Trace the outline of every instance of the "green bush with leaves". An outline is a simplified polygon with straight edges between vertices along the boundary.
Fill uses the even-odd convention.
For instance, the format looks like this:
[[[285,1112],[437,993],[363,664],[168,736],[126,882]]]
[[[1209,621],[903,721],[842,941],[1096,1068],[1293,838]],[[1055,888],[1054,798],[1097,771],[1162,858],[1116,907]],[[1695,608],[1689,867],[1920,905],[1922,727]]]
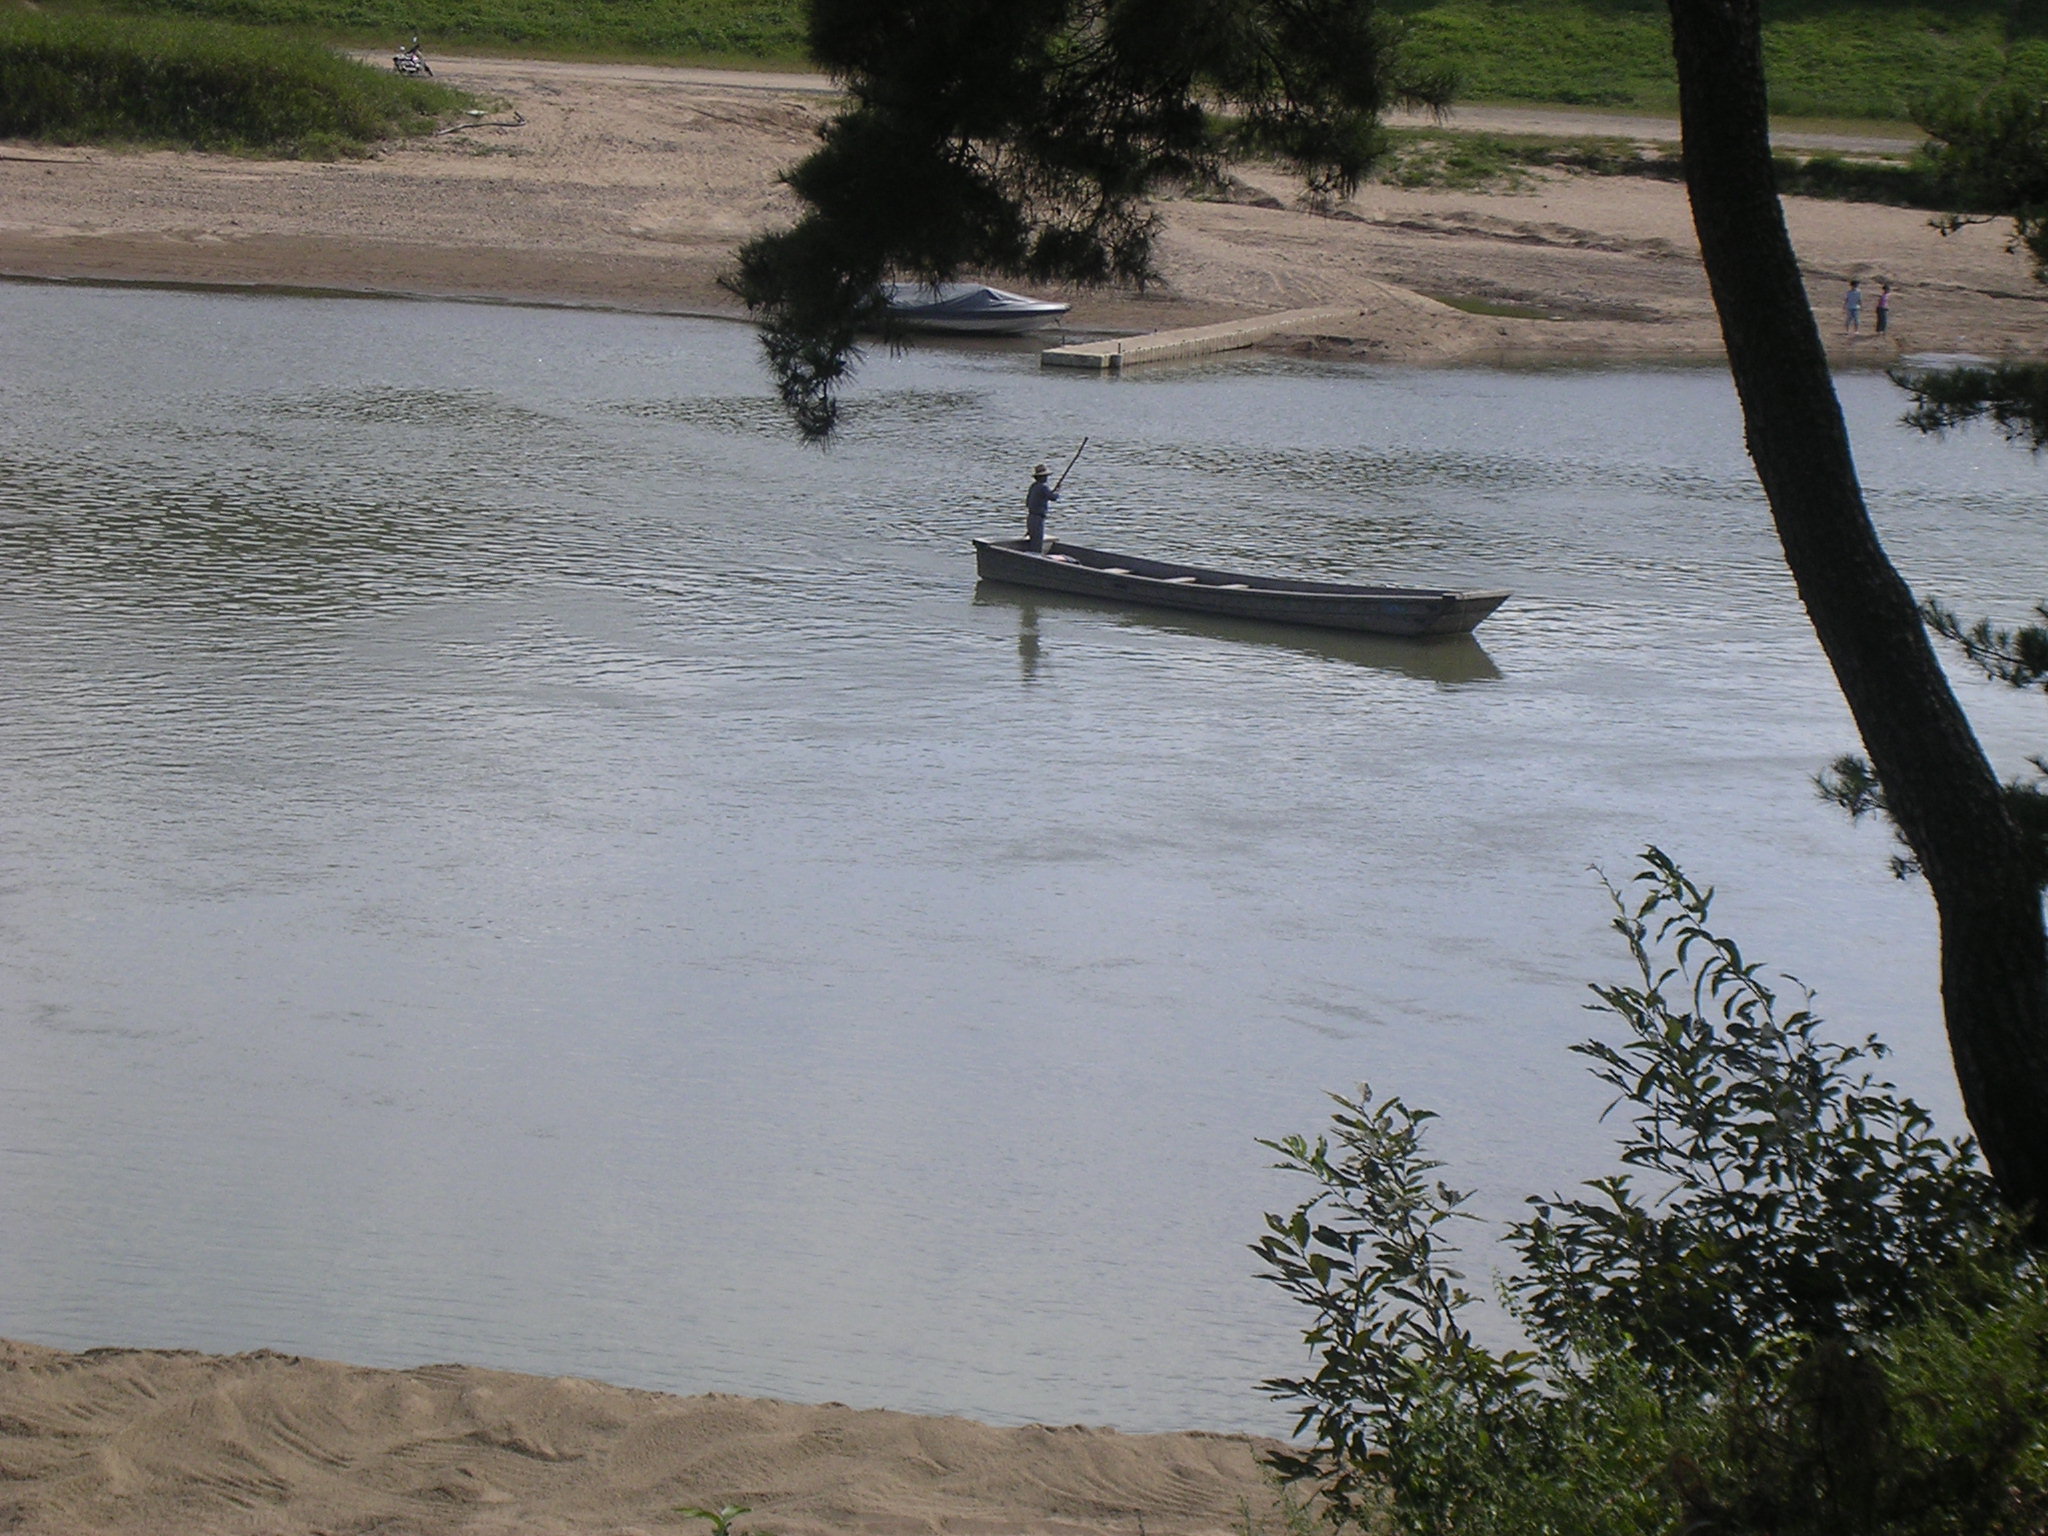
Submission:
[[[1364,1089],[1339,1104],[1327,1133],[1267,1143],[1317,1191],[1293,1213],[1271,1216],[1259,1252],[1268,1277],[1312,1311],[1313,1372],[1265,1384],[1299,1409],[1297,1443],[1272,1458],[1281,1475],[1310,1484],[1333,1522],[1433,1536],[1647,1533],[1685,1529],[1832,1536],[2041,1531],[2048,1516],[2048,1286],[2003,1219],[1972,1145],[1939,1136],[1925,1111],[1872,1072],[1882,1046],[1831,1041],[1803,995],[1789,1010],[1735,944],[1709,926],[1710,897],[1654,848],[1614,919],[1636,967],[1632,983],[1593,989],[1621,1034],[1580,1046],[1626,1113],[1619,1172],[1589,1180],[1580,1195],[1538,1198],[1504,1236],[1516,1261],[1502,1294],[1529,1347],[1493,1348],[1476,1339],[1454,1238],[1467,1196],[1442,1181],[1422,1142],[1429,1113]]]
[[[1631,1172],[1589,1181],[1593,1196],[1532,1202],[1537,1214],[1512,1232],[1526,1269],[1510,1285],[1522,1313],[1546,1343],[1567,1347],[1588,1318],[1629,1341],[1632,1352],[1666,1377],[1725,1364],[1759,1340],[1790,1332],[1814,1336],[1865,1336],[1913,1315],[1943,1260],[1978,1246],[1996,1192],[1969,1149],[1937,1136],[1926,1113],[1866,1070],[1885,1050],[1874,1037],[1856,1046],[1830,1041],[1808,1005],[1787,1011],[1734,941],[1708,929],[1709,898],[1654,848],[1639,880],[1649,891],[1633,910],[1616,891],[1616,927],[1627,943],[1640,984],[1594,988],[1600,1007],[1623,1022],[1622,1041],[1593,1040],[1577,1047],[1631,1116],[1620,1159]],[[1655,1175],[1661,1188],[1646,1200],[1634,1173]]]

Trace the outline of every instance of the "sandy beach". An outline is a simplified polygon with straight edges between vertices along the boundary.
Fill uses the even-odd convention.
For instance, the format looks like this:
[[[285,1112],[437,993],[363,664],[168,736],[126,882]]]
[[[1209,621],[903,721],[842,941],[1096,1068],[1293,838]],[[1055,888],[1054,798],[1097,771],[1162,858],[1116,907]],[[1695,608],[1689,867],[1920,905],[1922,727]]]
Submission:
[[[834,100],[825,81],[799,75],[440,58],[437,76],[500,105],[475,125],[354,162],[305,163],[0,144],[0,274],[27,277],[264,286],[610,306],[634,310],[738,316],[717,280],[741,239],[793,215],[776,173],[803,155]],[[1164,205],[1163,284],[1146,293],[1069,292],[1077,332],[1130,333],[1314,305],[1357,304],[1359,320],[1290,344],[1346,356],[1415,362],[1713,358],[1720,349],[1681,187],[1644,180],[1545,175],[1503,192],[1408,191],[1374,184],[1330,218],[1303,211],[1286,176],[1271,167],[1243,167],[1225,201],[1177,200]],[[2048,348],[2048,295],[1994,225],[1941,238],[1919,211],[1794,199],[1789,216],[1823,326],[1844,362],[1889,363],[1905,352],[2037,353]],[[1839,296],[1851,276],[1895,287],[1895,323],[1890,337],[1841,335]],[[1670,126],[1636,118],[1594,119],[1473,109],[1452,121],[1524,132],[1544,125],[1661,138]]]
[[[832,1533],[1093,1536],[1210,1536],[1280,1529],[1273,1498],[1247,1438],[1207,1434],[1131,1435],[1080,1426],[999,1429],[963,1420],[715,1395],[679,1397],[568,1378],[544,1378],[449,1364],[381,1371],[263,1351],[224,1358],[180,1351],[108,1349],[76,1354],[0,1340],[0,1530],[56,1536],[338,1536],[342,1533],[487,1536],[709,1531],[678,1507],[748,1506],[735,1532],[798,1536]]]

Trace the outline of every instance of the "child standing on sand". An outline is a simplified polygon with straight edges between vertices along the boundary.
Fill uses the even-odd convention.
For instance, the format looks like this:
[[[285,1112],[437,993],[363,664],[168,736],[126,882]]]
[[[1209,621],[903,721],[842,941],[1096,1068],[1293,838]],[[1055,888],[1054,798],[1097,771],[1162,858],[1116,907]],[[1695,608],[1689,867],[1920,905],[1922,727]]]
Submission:
[[[1875,333],[1881,336],[1888,332],[1892,295],[1891,285],[1887,282],[1881,284],[1880,292],[1875,302]]]
[[[1863,298],[1860,288],[1860,280],[1851,278],[1844,300],[1844,310],[1846,329],[1851,334],[1859,333]]]

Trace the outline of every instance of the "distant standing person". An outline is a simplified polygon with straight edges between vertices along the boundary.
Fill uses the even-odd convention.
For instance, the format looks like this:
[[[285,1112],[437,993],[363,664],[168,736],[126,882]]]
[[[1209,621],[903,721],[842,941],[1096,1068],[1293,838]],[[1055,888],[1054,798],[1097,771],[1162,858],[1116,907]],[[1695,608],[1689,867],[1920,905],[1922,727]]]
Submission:
[[[1844,300],[1844,312],[1847,331],[1852,334],[1860,332],[1860,324],[1863,300],[1859,279],[1851,279]]]
[[[1050,504],[1058,499],[1058,493],[1049,482],[1049,471],[1047,465],[1040,463],[1034,467],[1032,482],[1026,496],[1027,518],[1026,548],[1033,552],[1041,552],[1043,548],[1046,517]]]
[[[1883,336],[1888,331],[1892,299],[1892,287],[1888,282],[1881,284],[1880,292],[1875,301],[1875,333]]]

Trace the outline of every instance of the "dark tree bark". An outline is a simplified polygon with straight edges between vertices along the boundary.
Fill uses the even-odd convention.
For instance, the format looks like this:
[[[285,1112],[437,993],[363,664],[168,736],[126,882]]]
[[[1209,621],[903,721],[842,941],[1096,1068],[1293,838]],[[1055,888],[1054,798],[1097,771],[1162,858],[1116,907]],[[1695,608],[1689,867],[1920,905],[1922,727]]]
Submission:
[[[2036,1236],[2048,1235],[2048,938],[2022,835],[2009,816],[1996,778],[1935,657],[1912,594],[1885,554],[1865,507],[1823,346],[1778,201],[1770,156],[1758,0],[1669,0],[1679,78],[1685,167],[1697,233],[1746,423],[1748,445],[1800,594],[1861,733],[1897,824],[1925,873],[1939,912],[1942,991],[1948,1035],[1967,1113],[2007,1203],[2033,1217]]]

